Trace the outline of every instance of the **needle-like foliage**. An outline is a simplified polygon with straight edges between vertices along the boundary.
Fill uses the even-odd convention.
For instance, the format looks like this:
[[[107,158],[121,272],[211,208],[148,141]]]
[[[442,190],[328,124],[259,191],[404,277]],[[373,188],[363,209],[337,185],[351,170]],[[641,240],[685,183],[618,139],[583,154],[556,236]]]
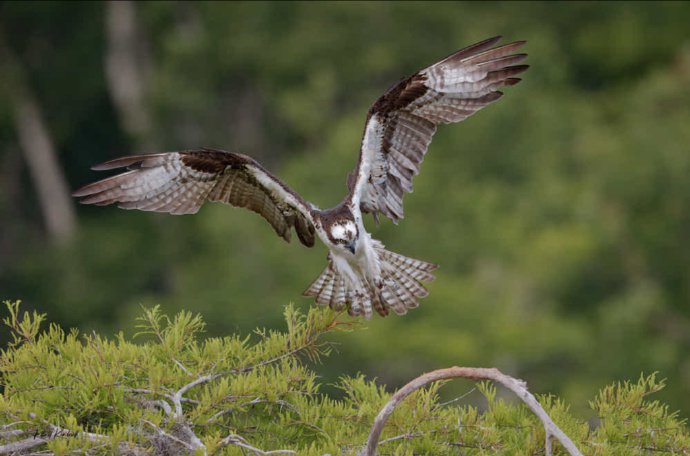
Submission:
[[[45,315],[21,313],[19,303],[6,303],[8,316],[3,320],[14,340],[0,355],[0,454],[285,454],[313,455],[361,453],[375,416],[391,397],[386,388],[363,376],[342,378],[338,385],[345,395],[339,400],[321,392],[313,364],[330,351],[324,334],[351,328],[350,323],[329,310],[311,309],[306,316],[289,306],[285,310],[286,331],[258,330],[250,337],[203,338],[203,319],[184,311],[170,319],[155,308],[145,310],[139,321],[139,333],[132,342],[121,333],[113,338],[67,332],[52,323],[44,332],[39,329]],[[463,399],[442,403],[439,399],[440,382],[411,394],[391,415],[378,446],[379,454],[411,455],[416,454],[544,454],[544,429],[526,407],[498,398],[494,386],[483,382],[477,389],[488,404],[483,411],[463,403]],[[606,386],[591,404],[601,423],[592,430],[585,420],[572,416],[564,402],[550,396],[538,397],[548,414],[585,454],[610,455],[627,454],[690,454],[690,434],[685,424],[664,405],[646,398],[665,386],[652,375],[635,382]],[[554,444],[554,454],[564,454],[563,449]]]

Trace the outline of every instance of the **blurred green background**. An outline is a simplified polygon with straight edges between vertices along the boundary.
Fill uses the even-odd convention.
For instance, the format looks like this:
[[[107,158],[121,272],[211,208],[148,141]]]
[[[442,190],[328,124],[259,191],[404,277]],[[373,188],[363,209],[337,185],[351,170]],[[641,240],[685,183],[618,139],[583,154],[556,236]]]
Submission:
[[[411,194],[405,198],[406,218],[400,225],[367,223],[372,233],[394,251],[442,265],[421,307],[404,317],[373,318],[363,330],[335,337],[338,352],[316,369],[328,380],[359,371],[395,387],[426,370],[454,365],[494,366],[528,381],[533,391],[557,393],[587,417],[587,401],[603,385],[658,370],[669,381],[662,400],[690,416],[690,82],[690,3],[515,3],[193,3],[1,2],[0,13],[0,299],[20,299],[62,325],[111,334],[120,329],[131,335],[142,305],[160,304],[169,314],[184,308],[203,314],[211,336],[282,325],[283,306],[292,301],[305,309],[313,304],[300,294],[325,266],[326,248],[284,243],[258,215],[219,205],[207,205],[197,215],[180,217],[99,207],[79,207],[66,193],[104,175],[88,170],[91,165],[121,155],[208,146],[251,154],[312,202],[327,208],[337,203],[345,192],[345,176],[354,166],[368,106],[394,82],[466,45],[500,33],[508,40],[526,39],[531,68],[502,100],[459,125],[440,127]]]

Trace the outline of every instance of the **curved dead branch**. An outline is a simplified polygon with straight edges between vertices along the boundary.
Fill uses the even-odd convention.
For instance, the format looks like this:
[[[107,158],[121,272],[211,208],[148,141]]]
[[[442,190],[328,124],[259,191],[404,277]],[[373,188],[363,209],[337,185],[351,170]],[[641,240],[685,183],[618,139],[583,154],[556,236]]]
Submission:
[[[489,380],[502,385],[517,395],[537,416],[543,423],[546,435],[545,444],[545,456],[552,456],[552,438],[556,439],[572,456],[582,456],[582,454],[571,440],[551,419],[536,399],[527,389],[525,382],[506,375],[495,368],[452,367],[429,372],[414,379],[397,391],[376,417],[365,448],[359,455],[375,456],[379,439],[386,421],[393,412],[398,404],[413,392],[432,382],[446,379],[461,378],[473,380]]]

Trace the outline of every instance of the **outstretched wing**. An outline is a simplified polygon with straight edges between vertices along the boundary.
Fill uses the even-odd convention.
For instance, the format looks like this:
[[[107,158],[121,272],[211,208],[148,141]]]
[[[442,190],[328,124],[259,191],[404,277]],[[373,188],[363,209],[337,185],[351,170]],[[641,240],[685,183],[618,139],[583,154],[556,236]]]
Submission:
[[[513,86],[521,80],[515,76],[527,69],[528,65],[516,65],[528,55],[513,53],[526,42],[520,41],[492,48],[501,38],[494,37],[468,47],[396,84],[374,103],[369,111],[357,167],[348,180],[350,193],[348,198],[363,211],[372,213],[376,218],[380,212],[395,222],[403,217],[403,193],[412,191],[412,178],[419,172],[420,166],[438,124],[459,122],[500,98],[503,94],[498,89],[504,86]]]
[[[302,244],[310,247],[314,245],[314,227],[310,213],[310,205],[297,194],[253,159],[245,155],[210,149],[199,149],[186,151],[122,157],[94,166],[93,170],[105,170],[127,167],[128,171],[85,186],[74,192],[72,196],[83,197],[80,203],[100,205],[118,203],[119,208],[163,212],[174,214],[195,214],[205,201],[217,201],[249,209],[259,214],[271,224],[278,235],[289,242],[291,237],[291,228],[294,227]]]

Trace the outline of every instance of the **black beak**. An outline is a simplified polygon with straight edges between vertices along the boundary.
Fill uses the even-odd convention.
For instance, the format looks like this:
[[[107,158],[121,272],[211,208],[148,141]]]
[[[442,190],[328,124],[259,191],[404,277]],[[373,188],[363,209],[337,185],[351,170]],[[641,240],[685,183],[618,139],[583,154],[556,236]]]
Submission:
[[[351,241],[346,244],[346,248],[354,255],[355,254],[355,250],[356,240],[352,240],[354,241]]]

